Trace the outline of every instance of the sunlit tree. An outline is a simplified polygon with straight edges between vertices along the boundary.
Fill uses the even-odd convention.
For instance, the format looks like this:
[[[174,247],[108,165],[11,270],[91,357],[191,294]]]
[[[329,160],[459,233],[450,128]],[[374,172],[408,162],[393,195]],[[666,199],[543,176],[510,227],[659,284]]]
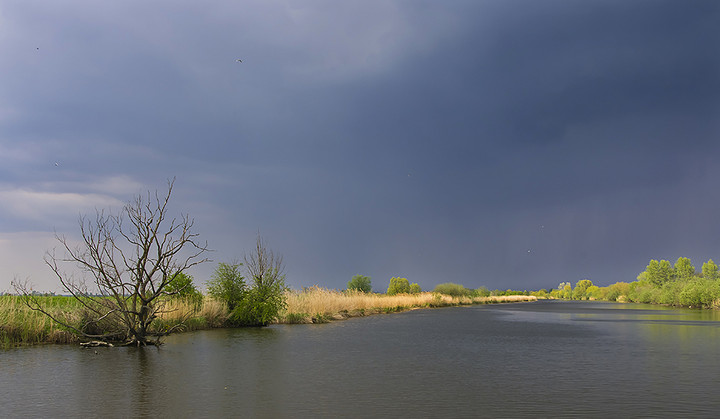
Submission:
[[[410,284],[407,278],[402,278],[394,277],[391,278],[387,292],[388,295],[393,295],[406,293],[410,293]]]
[[[585,299],[588,288],[594,284],[590,280],[586,279],[582,280],[578,281],[572,293],[572,298],[578,300]]]
[[[702,273],[704,278],[711,280],[716,280],[720,277],[720,273],[717,265],[713,261],[711,258],[707,262],[702,265]]]
[[[348,282],[347,287],[348,290],[354,290],[366,293],[370,293],[372,291],[371,280],[370,276],[359,275],[359,274],[352,277],[352,279]]]
[[[687,280],[692,279],[696,272],[695,268],[692,264],[690,259],[686,257],[679,257],[674,266],[675,277],[680,280]]]

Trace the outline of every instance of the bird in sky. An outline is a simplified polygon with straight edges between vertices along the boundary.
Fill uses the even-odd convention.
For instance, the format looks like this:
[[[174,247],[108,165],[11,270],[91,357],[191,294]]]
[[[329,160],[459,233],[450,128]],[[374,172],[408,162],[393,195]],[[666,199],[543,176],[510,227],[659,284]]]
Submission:
[[[236,59],[236,62],[242,63],[242,60],[240,59]]]

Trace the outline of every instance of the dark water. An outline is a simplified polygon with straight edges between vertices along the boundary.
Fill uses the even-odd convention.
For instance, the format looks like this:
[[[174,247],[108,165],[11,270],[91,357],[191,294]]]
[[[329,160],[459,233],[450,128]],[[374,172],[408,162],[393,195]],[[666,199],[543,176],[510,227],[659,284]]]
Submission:
[[[488,417],[716,417],[720,409],[720,318],[716,312],[666,309],[649,306],[586,302],[548,302],[422,310],[354,319],[322,325],[275,326],[263,329],[213,330],[171,336],[162,349],[106,348],[82,349],[76,346],[48,346],[0,351],[0,416],[5,417]]]

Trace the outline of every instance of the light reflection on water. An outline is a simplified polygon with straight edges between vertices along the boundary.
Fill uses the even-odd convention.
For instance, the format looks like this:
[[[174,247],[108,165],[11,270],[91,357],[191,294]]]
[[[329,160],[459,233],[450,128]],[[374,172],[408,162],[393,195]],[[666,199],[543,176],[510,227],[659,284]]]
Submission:
[[[475,417],[677,416],[710,417],[720,408],[720,363],[716,358],[720,344],[718,312],[661,308],[641,305],[552,301],[546,302],[423,310],[361,318],[321,325],[274,326],[262,329],[216,330],[174,335],[161,349],[103,348],[88,350],[71,345],[14,349],[0,352],[0,410],[4,416],[81,416],[93,411],[108,417],[207,417],[230,416],[257,417]]]

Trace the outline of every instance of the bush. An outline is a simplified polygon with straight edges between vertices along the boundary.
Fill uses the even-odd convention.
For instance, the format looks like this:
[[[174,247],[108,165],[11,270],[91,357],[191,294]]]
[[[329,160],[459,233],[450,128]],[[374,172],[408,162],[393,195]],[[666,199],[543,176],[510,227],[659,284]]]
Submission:
[[[215,271],[212,275],[210,280],[207,282],[208,292],[212,297],[226,304],[231,313],[237,305],[241,303],[244,299],[246,291],[246,285],[244,279],[240,271],[241,263],[219,263]]]
[[[698,279],[688,281],[678,295],[678,299],[681,305],[691,307],[712,307],[717,295],[719,291],[717,282],[707,280]]]
[[[412,294],[418,294],[422,292],[421,287],[416,283],[411,283],[409,286],[409,293]]]
[[[231,313],[229,320],[230,324],[234,326],[242,326],[261,327],[266,326],[276,319],[281,311],[286,307],[283,294],[285,290],[284,284],[277,282],[270,286],[256,286],[252,288],[245,293],[244,297]]]
[[[252,282],[250,288],[246,290],[242,299],[232,312],[229,318],[230,324],[234,326],[266,326],[277,318],[280,312],[286,308],[285,293],[287,289],[285,284],[284,267],[282,256],[267,248],[262,238],[258,235],[255,249],[244,258],[246,270]]]
[[[433,290],[434,293],[438,293],[454,297],[469,296],[474,292],[459,284],[451,283],[443,283],[437,285]]]
[[[410,285],[408,279],[404,278],[398,278],[395,277],[391,278],[387,292],[388,295],[393,295],[406,293],[410,293]]]
[[[476,297],[489,297],[491,294],[490,290],[483,286],[473,290],[471,296]]]
[[[367,276],[360,275],[356,275],[352,277],[351,281],[348,282],[347,287],[348,290],[354,290],[366,293],[370,293],[372,291],[371,282],[371,278]]]

